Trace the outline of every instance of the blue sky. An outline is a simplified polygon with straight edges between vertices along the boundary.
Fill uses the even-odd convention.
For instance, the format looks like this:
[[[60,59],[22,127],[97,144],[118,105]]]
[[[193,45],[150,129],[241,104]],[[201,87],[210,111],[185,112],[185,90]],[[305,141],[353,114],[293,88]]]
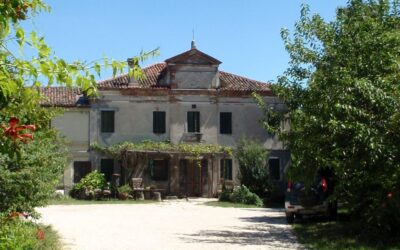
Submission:
[[[74,0],[63,1],[50,0],[46,2],[52,7],[51,13],[43,13],[28,22],[28,26],[32,25],[38,33],[45,36],[47,42],[53,49],[57,56],[70,60],[78,59],[88,61],[98,59],[105,55],[110,58],[122,60],[137,54],[142,50],[151,50],[160,46],[160,56],[146,62],[143,66],[162,61],[189,49],[192,38],[192,30],[194,29],[197,48],[223,62],[220,66],[222,70],[262,81],[274,81],[287,67],[288,57],[283,45],[280,35],[280,29],[284,27],[292,29],[300,14],[300,7],[303,2],[309,4],[312,13],[319,13],[327,20],[334,18],[336,7],[346,5],[346,0],[254,0],[250,1],[240,0],[195,0],[191,1],[177,0],[147,0],[143,1],[123,0],[86,0],[82,1]],[[106,78],[110,76],[109,72],[105,72],[101,78]]]

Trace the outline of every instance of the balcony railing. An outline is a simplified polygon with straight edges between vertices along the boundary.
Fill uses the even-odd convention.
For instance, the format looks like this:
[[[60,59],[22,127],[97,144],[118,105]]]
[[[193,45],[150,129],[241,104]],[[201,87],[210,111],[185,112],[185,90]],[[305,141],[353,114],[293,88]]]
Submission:
[[[201,133],[184,133],[182,137],[182,141],[185,142],[201,142],[202,140],[202,138],[203,134]]]

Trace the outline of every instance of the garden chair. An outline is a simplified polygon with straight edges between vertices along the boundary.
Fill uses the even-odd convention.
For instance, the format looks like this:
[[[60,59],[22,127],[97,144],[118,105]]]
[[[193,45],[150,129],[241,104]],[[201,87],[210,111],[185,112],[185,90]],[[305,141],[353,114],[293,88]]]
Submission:
[[[144,198],[143,191],[144,189],[142,185],[143,183],[143,179],[141,178],[132,178],[131,181],[131,186],[133,191],[134,197],[135,199],[140,198],[138,199],[142,199],[143,196]]]

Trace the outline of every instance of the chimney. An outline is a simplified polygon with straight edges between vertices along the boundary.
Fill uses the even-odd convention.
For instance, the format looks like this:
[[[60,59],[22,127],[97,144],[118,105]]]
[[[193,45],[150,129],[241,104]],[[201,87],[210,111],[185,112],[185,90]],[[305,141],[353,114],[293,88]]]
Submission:
[[[194,49],[198,49],[196,47],[195,40],[192,40],[191,45],[191,47],[192,51]]]
[[[129,76],[129,72],[128,75],[128,86],[139,86],[138,80],[137,82],[135,78],[134,80],[134,76]],[[129,70],[134,68],[135,64],[134,63],[134,59],[132,58],[128,58],[127,61],[129,69]]]

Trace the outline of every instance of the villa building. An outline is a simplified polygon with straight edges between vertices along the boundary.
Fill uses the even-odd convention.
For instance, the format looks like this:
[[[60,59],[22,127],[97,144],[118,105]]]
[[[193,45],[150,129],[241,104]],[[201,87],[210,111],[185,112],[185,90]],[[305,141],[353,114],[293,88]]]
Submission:
[[[150,151],[126,152],[129,157],[124,160],[90,149],[90,145],[110,146],[123,142],[140,142],[144,140],[157,141],[169,141],[173,144],[185,143],[198,144],[214,144],[234,147],[242,137],[257,139],[271,152],[268,166],[272,178],[277,181],[281,180],[290,160],[290,156],[276,136],[268,134],[259,123],[262,112],[251,97],[252,92],[260,94],[268,104],[280,110],[285,106],[272,94],[269,84],[253,80],[219,70],[220,61],[198,50],[192,41],[192,49],[159,63],[143,68],[146,78],[138,80],[131,78],[126,74],[98,82],[99,96],[94,99],[87,100],[78,88],[48,87],[40,89],[48,98],[44,105],[66,107],[66,112],[53,120],[52,125],[60,130],[63,135],[67,138],[70,152],[70,163],[64,172],[63,189],[68,190],[86,174],[96,169],[104,174],[109,182],[114,175],[120,176],[120,182],[125,183],[131,178],[143,178],[143,186],[153,185],[163,190],[166,195],[180,195],[212,197],[216,196],[222,185],[238,185],[238,164],[234,157],[223,154],[201,154],[201,164],[195,164],[187,155],[174,152]]]

